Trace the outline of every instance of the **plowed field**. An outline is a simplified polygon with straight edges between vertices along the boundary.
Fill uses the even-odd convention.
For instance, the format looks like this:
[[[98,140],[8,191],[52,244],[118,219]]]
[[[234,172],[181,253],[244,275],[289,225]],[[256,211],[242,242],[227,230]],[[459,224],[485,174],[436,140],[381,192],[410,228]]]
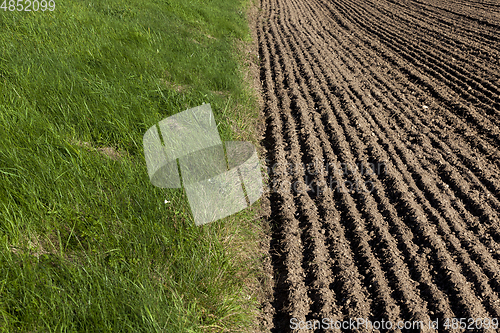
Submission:
[[[375,327],[359,326],[360,332],[385,331],[407,331],[380,325],[382,320],[394,324],[421,321],[420,331],[438,331],[427,325],[437,320],[439,331],[500,331],[491,327],[500,314],[500,1],[491,0],[260,0],[259,21],[257,25],[260,65],[260,78],[264,99],[262,114],[265,121],[262,143],[266,151],[270,190],[265,198],[271,230],[269,248],[273,285],[263,324],[273,332],[286,332],[316,324],[324,318],[331,329],[336,321],[370,320]],[[464,330],[454,325],[452,318],[466,318]],[[343,331],[353,330],[345,325]]]

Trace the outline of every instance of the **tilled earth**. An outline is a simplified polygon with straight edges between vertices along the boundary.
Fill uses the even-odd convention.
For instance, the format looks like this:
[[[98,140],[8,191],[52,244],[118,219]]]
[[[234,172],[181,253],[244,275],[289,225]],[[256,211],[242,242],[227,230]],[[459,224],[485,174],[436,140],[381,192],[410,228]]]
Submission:
[[[259,18],[256,29],[259,43],[260,81],[264,95],[262,114],[265,121],[262,143],[266,151],[269,191],[263,203],[268,206],[270,269],[273,276],[272,299],[264,305],[265,316],[262,324],[273,332],[307,329],[316,324],[316,332],[324,331],[327,327],[334,331],[353,331],[353,325],[338,329],[343,321],[362,319],[372,321],[373,327],[359,326],[359,331],[411,331],[380,326],[380,321],[398,323],[421,321],[420,331],[500,331],[494,328],[500,317],[500,2],[498,0],[260,0]],[[438,322],[438,327],[429,328],[429,322]],[[322,331],[316,321],[324,318]],[[464,325],[451,318],[465,318]]]

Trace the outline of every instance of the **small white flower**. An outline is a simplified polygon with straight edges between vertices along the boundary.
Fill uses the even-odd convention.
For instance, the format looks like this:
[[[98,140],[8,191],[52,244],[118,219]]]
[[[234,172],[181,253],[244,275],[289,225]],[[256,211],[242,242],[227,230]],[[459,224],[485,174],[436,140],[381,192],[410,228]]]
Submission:
[[[166,204],[170,203],[170,201],[166,200],[163,202]]]

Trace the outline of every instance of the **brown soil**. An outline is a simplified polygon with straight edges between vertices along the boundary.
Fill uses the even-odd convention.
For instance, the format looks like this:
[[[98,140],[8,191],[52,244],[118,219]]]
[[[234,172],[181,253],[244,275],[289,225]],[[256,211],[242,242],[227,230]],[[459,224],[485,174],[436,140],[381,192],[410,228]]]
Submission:
[[[264,199],[270,230],[269,248],[273,285],[269,301],[263,305],[262,325],[272,332],[289,332],[292,318],[303,322],[328,318],[333,322],[361,318],[373,321],[439,321],[439,331],[469,331],[444,327],[447,318],[500,318],[500,6],[496,0],[359,0],[260,0],[260,18],[256,24],[263,98],[262,117],[265,123],[262,136],[269,177],[269,190]],[[360,326],[360,332],[377,331]]]

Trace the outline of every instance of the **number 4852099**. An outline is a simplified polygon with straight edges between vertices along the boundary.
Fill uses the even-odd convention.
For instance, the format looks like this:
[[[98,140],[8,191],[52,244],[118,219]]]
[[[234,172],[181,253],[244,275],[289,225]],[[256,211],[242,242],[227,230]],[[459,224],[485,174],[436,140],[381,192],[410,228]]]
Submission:
[[[6,11],[47,11],[45,10],[54,11],[55,9],[55,1],[53,0],[45,1],[47,0],[9,0],[11,1],[4,0],[1,5],[0,8]]]

